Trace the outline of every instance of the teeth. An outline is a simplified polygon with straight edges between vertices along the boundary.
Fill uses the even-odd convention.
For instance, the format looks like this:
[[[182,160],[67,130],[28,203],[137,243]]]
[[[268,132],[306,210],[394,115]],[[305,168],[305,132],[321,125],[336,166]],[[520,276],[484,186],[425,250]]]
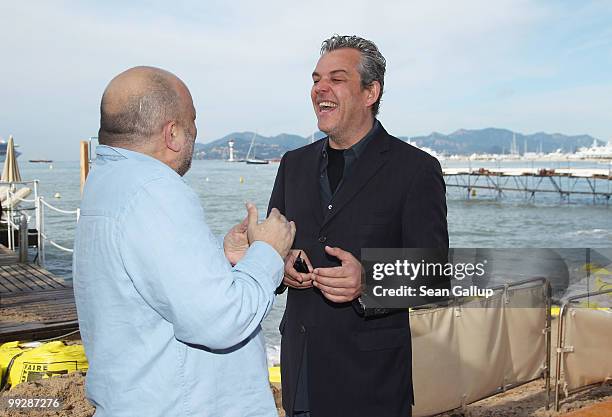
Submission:
[[[324,101],[319,103],[320,108],[336,108],[337,106],[338,105],[332,102],[326,101]]]

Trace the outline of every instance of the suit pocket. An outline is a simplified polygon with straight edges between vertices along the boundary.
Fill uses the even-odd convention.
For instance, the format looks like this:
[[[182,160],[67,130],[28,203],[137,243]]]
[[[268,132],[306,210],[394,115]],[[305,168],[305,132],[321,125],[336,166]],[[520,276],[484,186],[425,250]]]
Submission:
[[[389,328],[375,329],[359,332],[354,334],[357,348],[361,351],[371,351],[393,349],[406,346],[410,344],[410,329],[407,327],[403,328]]]

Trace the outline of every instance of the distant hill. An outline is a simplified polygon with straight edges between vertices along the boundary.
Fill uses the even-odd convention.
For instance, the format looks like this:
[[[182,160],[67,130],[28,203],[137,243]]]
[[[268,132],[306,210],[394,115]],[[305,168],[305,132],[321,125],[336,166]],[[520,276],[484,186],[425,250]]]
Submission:
[[[493,128],[471,130],[461,129],[447,135],[438,132],[434,132],[427,136],[407,137],[399,137],[404,140],[409,140],[421,147],[428,147],[440,153],[466,155],[474,153],[510,153],[513,135],[516,134],[516,141],[519,152],[524,153],[526,143],[528,152],[536,152],[540,150],[547,153],[560,149],[565,152],[573,152],[580,147],[590,146],[596,139],[588,135],[582,135],[570,136],[558,133],[550,134],[542,132],[526,135],[505,129]],[[235,159],[244,159],[248,151],[254,132],[235,132],[209,143],[196,143],[194,153],[194,159],[227,159],[229,155],[228,143],[230,139],[234,140]],[[270,137],[256,135],[254,150],[252,156],[262,159],[278,159],[286,152],[300,147],[310,143],[310,137],[284,133]],[[325,136],[322,132],[317,132],[314,137],[316,141]],[[603,145],[603,141],[598,140],[598,144]]]
[[[474,153],[494,153],[498,154],[509,153],[512,145],[513,135],[516,134],[516,143],[520,154],[524,153],[526,144],[528,152],[536,152],[541,149],[545,154],[560,149],[565,152],[575,152],[578,148],[591,145],[595,139],[588,135],[569,136],[558,133],[550,134],[542,132],[526,135],[505,129],[493,128],[472,130],[461,129],[448,135],[435,132],[427,136],[420,136],[408,138],[418,146],[426,146],[440,153],[466,155]],[[604,145],[603,140],[597,143]],[[408,140],[407,136],[401,139]]]
[[[227,159],[229,156],[229,150],[228,143],[230,139],[234,139],[234,157],[237,159],[245,159],[254,134],[254,132],[235,132],[213,141],[205,144],[195,143],[194,159]],[[251,157],[255,157],[261,159],[275,159],[279,158],[286,152],[301,147],[310,143],[310,137],[304,137],[297,135],[284,133],[271,137],[256,135],[255,142]],[[322,132],[318,132],[313,136],[317,140],[325,136]]]

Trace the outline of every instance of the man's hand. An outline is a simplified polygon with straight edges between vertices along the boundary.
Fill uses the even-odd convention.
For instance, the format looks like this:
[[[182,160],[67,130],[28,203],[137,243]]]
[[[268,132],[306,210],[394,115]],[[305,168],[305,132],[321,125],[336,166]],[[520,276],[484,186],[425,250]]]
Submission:
[[[283,282],[286,286],[298,289],[302,289],[309,288],[313,286],[312,274],[313,268],[305,252],[303,251],[294,249],[290,251],[286,259],[284,277]],[[295,270],[294,265],[298,253],[305,262],[308,268],[311,273],[301,273]]]
[[[231,228],[224,238],[223,245],[225,256],[233,266],[244,256],[249,247],[249,243],[247,235],[248,215],[242,222]]]
[[[328,254],[338,258],[341,262],[341,266],[326,268],[318,268],[313,271],[314,286],[320,290],[327,299],[333,302],[338,303],[350,302],[359,296],[362,290],[362,267],[359,261],[350,253],[339,248],[326,246],[325,250]]]
[[[258,212],[256,206],[251,203],[247,203],[248,218],[247,232],[248,242],[251,243],[258,240],[263,241],[271,245],[279,254],[284,259],[287,255],[289,250],[292,246],[296,230],[294,221],[289,222],[276,208],[272,209],[267,219],[261,223],[258,223]]]

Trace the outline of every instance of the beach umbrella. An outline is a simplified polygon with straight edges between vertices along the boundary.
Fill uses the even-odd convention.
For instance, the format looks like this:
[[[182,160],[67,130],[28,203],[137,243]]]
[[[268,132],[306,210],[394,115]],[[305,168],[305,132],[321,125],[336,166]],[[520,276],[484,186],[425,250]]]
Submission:
[[[22,182],[21,177],[18,166],[14,148],[14,141],[12,135],[9,138],[6,150],[6,157],[3,171],[1,177],[1,181],[6,182]]]

